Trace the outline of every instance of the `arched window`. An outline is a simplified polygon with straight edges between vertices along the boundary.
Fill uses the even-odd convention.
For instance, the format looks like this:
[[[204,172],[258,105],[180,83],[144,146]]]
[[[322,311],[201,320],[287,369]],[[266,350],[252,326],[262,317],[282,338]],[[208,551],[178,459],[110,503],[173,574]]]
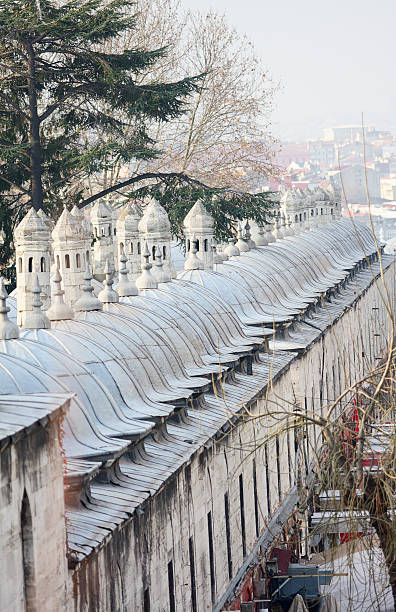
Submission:
[[[141,252],[141,245],[139,241],[137,244],[138,255],[139,254],[140,256]]]
[[[22,258],[18,258],[18,272],[21,273],[22,273]]]
[[[133,243],[131,240],[130,245],[129,251],[132,255],[134,251]]]
[[[124,250],[124,246],[123,242],[120,242],[119,247],[119,251],[121,255],[123,248]]]
[[[29,257],[28,262],[28,272],[33,272],[33,257]]]
[[[58,254],[56,257],[56,264],[58,269],[60,269],[60,259]]]
[[[156,248],[155,244],[152,248],[152,259],[155,260],[156,254]]]
[[[90,260],[89,252],[87,249],[86,254],[86,264],[89,264]]]
[[[43,257],[41,257],[40,262],[40,270],[41,272],[45,272],[46,270],[46,265],[45,258]]]
[[[200,244],[198,238],[196,241],[196,246],[198,252],[200,249]]]
[[[323,208],[320,209],[320,214],[323,215]]]
[[[167,255],[166,247],[167,246],[163,246],[163,259],[166,259],[166,253]]]
[[[33,534],[31,510],[29,500],[26,491],[24,492],[21,509],[21,534],[22,556],[23,566],[24,586],[25,608],[26,612],[30,612],[36,609],[35,594],[34,558],[33,544]]]
[[[116,236],[117,233],[116,226],[113,231],[114,236]]]
[[[297,224],[298,220],[298,216],[296,213],[295,217],[295,221]]]
[[[81,258],[79,253],[77,253],[76,256],[76,267],[79,268],[81,267]]]
[[[108,236],[111,236],[111,227],[109,224],[108,229]]]
[[[101,229],[101,235],[104,236],[105,236],[105,231],[103,227]]]
[[[98,237],[98,229],[99,228],[95,227],[95,236]]]
[[[313,215],[314,217],[314,209],[311,209],[310,213],[312,217]]]
[[[70,258],[69,254],[66,254],[65,257],[65,266],[66,268],[70,268]]]
[[[302,212],[301,214],[300,212],[299,217],[300,223],[302,220]]]
[[[331,208],[331,215],[333,215],[333,208]]]
[[[335,203],[335,207],[338,208],[338,203]]]
[[[306,211],[304,211],[304,220],[306,220]]]
[[[204,251],[207,252],[208,250],[208,241],[206,238],[204,241]]]

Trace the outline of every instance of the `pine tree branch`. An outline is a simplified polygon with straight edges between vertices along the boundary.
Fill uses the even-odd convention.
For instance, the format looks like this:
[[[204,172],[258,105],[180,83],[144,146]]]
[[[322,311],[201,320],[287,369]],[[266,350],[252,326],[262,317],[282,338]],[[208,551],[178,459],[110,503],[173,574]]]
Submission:
[[[0,99],[2,99],[8,104],[22,117],[28,121],[30,120],[29,116],[10,98],[7,95],[0,91]]]
[[[199,181],[190,177],[183,173],[172,172],[168,173],[148,172],[132,177],[131,178],[116,184],[93,195],[79,203],[77,207],[82,208],[98,199],[103,197],[120,189],[144,180],[153,179],[160,180],[164,180],[172,178],[176,178],[187,183],[206,189],[210,189],[210,187]]]

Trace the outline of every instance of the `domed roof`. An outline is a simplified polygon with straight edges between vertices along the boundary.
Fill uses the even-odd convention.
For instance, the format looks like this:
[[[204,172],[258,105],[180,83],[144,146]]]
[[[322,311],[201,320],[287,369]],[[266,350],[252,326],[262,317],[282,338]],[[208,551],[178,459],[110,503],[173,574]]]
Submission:
[[[14,231],[14,237],[16,241],[33,241],[38,240],[49,241],[49,224],[37,213],[32,206],[28,212],[19,224]]]
[[[184,220],[184,228],[189,230],[193,232],[198,231],[202,229],[212,230],[214,226],[214,220],[212,216],[207,209],[203,203],[203,201],[199,199],[195,203],[186,216]]]
[[[82,218],[73,214],[66,208],[64,208],[52,232],[52,237],[54,241],[59,241],[61,242],[75,240],[79,240],[82,238],[84,230],[82,223]]]
[[[168,215],[166,211],[156,199],[151,199],[144,209],[144,213],[138,225],[139,231],[147,236],[149,234],[164,234],[169,235],[171,229]]]
[[[99,199],[94,205],[91,210],[91,220],[112,220],[112,208],[106,204],[106,203],[103,199]]]
[[[0,384],[1,394],[12,393],[64,393],[70,390],[62,379],[49,374],[42,366],[38,366],[22,358],[22,354],[16,357],[11,343],[21,342],[16,340],[0,342]],[[127,447],[126,443],[103,435],[98,429],[83,404],[76,398],[72,398],[69,409],[63,423],[64,434],[63,445],[67,457],[85,457],[101,455],[105,456],[119,454]],[[7,351],[15,355],[5,354],[5,349],[8,345]],[[53,356],[51,361],[57,361]]]

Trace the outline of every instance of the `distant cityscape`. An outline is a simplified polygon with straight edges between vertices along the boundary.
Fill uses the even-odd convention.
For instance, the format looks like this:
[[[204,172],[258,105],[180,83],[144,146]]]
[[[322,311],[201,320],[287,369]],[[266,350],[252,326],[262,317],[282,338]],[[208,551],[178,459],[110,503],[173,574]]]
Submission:
[[[390,131],[378,129],[374,126],[366,127],[363,135],[362,126],[352,125],[325,128],[321,138],[299,142],[283,142],[275,160],[281,171],[279,176],[270,178],[267,188],[272,191],[287,189],[312,189],[318,186],[327,187],[331,184],[341,191],[344,205],[344,214],[350,214],[369,221],[369,202],[371,207],[371,216],[380,239],[388,241],[396,237],[396,136]]]

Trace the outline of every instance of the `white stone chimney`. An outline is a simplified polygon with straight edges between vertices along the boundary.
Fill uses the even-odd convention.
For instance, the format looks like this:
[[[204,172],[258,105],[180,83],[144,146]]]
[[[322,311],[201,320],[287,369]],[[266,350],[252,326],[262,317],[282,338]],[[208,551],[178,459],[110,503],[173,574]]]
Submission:
[[[214,222],[213,218],[201,200],[197,200],[184,219],[184,233],[186,240],[186,252],[189,253],[192,240],[194,236],[196,240],[197,256],[201,261],[205,269],[213,269],[213,252],[212,245],[215,245],[214,234]]]
[[[50,230],[48,225],[32,207],[14,231],[14,241],[16,253],[17,299],[18,313],[17,317],[18,325],[23,326],[26,318],[26,313],[33,311],[33,289],[35,285],[35,278],[37,274],[41,292],[41,300],[45,311],[50,306]]]

